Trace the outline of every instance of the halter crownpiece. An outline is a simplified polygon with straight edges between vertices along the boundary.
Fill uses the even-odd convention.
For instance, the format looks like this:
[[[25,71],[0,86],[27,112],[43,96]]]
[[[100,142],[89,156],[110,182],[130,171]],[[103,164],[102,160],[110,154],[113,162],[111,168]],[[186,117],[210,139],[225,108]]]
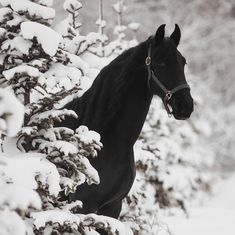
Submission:
[[[173,116],[172,115],[172,111],[170,109],[169,105],[169,101],[174,93],[183,89],[190,89],[189,85],[187,83],[183,84],[177,86],[171,90],[168,90],[163,84],[157,77],[154,72],[151,68],[151,42],[148,49],[148,54],[145,60],[145,63],[147,67],[148,73],[148,85],[150,89],[150,79],[152,78],[165,94],[163,101],[164,106],[167,112],[169,117]]]

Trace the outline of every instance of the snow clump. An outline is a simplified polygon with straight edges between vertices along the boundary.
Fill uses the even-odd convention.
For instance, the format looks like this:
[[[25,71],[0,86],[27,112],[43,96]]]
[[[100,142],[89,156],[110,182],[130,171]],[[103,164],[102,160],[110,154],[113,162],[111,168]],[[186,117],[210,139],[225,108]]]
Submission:
[[[62,40],[62,36],[56,32],[52,29],[46,26],[39,23],[33,22],[23,22],[21,25],[21,30],[22,34],[25,39],[33,39],[35,36],[37,40],[41,45],[45,53],[51,56],[54,56],[56,53],[58,49],[59,45]]]

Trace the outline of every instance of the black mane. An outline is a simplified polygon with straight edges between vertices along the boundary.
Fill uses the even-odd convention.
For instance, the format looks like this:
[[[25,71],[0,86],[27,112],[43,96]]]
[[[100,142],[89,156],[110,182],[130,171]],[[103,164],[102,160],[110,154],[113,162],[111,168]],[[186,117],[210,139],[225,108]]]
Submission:
[[[79,117],[77,121],[72,118],[67,118],[63,125],[75,129],[80,125],[87,125],[91,129],[95,130],[101,133],[106,130],[113,118],[125,101],[125,97],[128,91],[133,84],[134,81],[140,77],[140,73],[146,72],[146,68],[144,68],[143,57],[146,56],[148,44],[148,40],[127,50],[116,58],[109,64],[103,68],[92,84],[91,88],[86,91],[80,98],[75,99],[66,105],[64,108],[71,109],[75,111]],[[144,79],[144,73],[141,79]]]

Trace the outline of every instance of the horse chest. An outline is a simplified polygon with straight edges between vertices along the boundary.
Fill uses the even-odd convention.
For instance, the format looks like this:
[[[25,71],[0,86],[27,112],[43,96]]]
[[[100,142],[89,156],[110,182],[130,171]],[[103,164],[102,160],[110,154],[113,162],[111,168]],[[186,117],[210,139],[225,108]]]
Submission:
[[[127,195],[133,183],[135,176],[135,170],[130,167],[121,168],[123,167],[118,167],[115,169],[113,169],[107,172],[107,175],[105,174],[101,176],[101,182],[100,188],[101,192],[106,200],[107,201],[121,200],[122,199]]]
[[[116,200],[121,200],[126,196],[130,189],[133,183],[135,176],[135,168],[133,152],[131,151],[123,156],[116,156],[118,160],[117,161],[114,154],[112,158],[109,152],[104,152],[97,158],[96,162],[92,162],[98,171],[100,178],[100,183],[98,186],[99,194],[102,199],[102,204],[110,202]],[[124,161],[121,159],[125,159]]]

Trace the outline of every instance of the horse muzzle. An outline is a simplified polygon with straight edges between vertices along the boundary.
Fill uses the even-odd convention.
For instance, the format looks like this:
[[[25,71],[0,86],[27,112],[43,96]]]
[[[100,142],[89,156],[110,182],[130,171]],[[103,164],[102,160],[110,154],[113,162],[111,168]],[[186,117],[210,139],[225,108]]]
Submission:
[[[194,109],[194,104],[193,99],[190,94],[191,93],[185,92],[183,93],[185,94],[178,94],[178,97],[172,97],[172,102],[169,102],[172,109],[172,115],[173,115],[175,119],[180,120],[184,120],[189,119]]]

